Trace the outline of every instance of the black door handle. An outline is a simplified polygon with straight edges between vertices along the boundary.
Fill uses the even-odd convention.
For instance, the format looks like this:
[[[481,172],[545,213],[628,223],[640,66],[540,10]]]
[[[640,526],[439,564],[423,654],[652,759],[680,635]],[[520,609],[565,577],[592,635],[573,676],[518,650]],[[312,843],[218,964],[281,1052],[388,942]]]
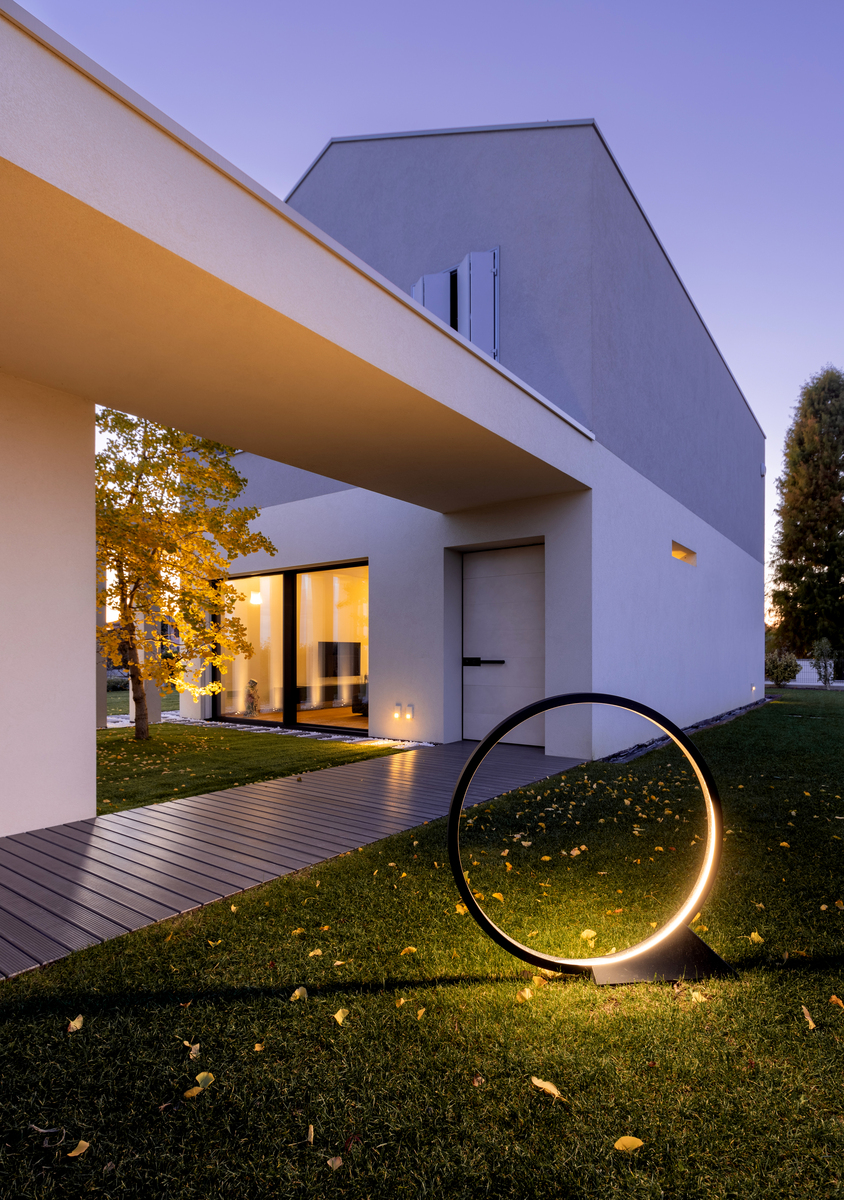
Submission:
[[[479,657],[463,657],[463,666],[498,665],[504,665],[505,660],[493,660],[483,659]]]

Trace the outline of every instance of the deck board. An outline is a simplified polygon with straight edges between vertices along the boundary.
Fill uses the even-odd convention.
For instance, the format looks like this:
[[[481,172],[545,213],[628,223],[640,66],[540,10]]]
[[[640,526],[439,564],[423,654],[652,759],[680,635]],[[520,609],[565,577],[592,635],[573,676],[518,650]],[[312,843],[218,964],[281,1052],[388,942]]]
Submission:
[[[476,743],[460,742],[413,750],[338,767],[205,793],[0,839],[0,976],[11,976],[55,960],[72,952],[239,892],[445,815],[460,771]],[[577,760],[547,756],[535,747],[499,745],[481,766],[469,790],[467,806],[575,766]]]

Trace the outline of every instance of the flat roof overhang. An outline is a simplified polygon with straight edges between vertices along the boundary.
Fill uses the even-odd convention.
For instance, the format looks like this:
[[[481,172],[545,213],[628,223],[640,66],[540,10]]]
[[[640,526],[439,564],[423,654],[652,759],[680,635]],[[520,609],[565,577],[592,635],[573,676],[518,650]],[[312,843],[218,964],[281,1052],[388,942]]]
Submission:
[[[365,488],[442,512],[590,487],[592,435],[472,347],[372,270],[12,4],[3,2],[0,31],[0,222],[5,232],[0,244],[0,370]]]

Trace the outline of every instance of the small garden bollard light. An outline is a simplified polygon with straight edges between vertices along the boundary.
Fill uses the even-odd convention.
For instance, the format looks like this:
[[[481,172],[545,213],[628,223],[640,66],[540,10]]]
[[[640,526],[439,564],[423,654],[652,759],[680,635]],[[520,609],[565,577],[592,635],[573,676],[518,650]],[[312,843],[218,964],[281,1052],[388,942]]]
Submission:
[[[720,857],[723,829],[721,806],[715,782],[702,755],[686,735],[667,718],[640,703],[621,697],[598,693],[573,693],[544,699],[523,707],[495,727],[480,743],[464,766],[453,795],[448,818],[448,850],[451,869],[462,901],[482,930],[502,948],[531,965],[560,973],[591,972],[596,984],[617,984],[661,980],[694,979],[733,974],[732,969],[687,926],[711,890]],[[460,855],[460,819],[466,794],[480,764],[503,737],[527,719],[557,709],[582,704],[600,704],[629,711],[647,719],[676,744],[691,765],[704,796],[708,828],[704,862],[684,904],[656,933],[624,951],[584,959],[567,959],[546,955],[516,941],[496,925],[479,905],[465,877]]]

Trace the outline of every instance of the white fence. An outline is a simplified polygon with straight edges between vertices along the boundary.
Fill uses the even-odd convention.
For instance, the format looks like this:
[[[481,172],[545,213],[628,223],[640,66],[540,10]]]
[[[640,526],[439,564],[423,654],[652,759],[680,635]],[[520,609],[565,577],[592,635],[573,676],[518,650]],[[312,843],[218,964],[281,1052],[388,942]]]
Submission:
[[[798,659],[800,666],[800,671],[793,682],[793,686],[822,686],[816,670],[809,659]],[[832,686],[836,688],[844,688],[844,679],[839,678],[834,680]]]

